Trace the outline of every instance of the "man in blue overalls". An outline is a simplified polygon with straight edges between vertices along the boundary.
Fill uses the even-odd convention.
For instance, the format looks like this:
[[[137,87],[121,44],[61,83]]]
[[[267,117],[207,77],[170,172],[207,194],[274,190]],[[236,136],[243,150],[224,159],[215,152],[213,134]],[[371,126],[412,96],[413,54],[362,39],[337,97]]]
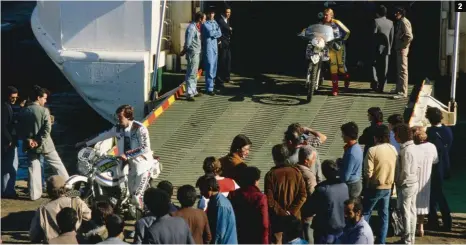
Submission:
[[[207,21],[202,25],[201,30],[203,47],[204,51],[205,71],[206,93],[210,95],[215,95],[214,90],[214,81],[216,77],[217,70],[218,48],[219,43],[217,39],[221,37],[222,35],[220,28],[218,24],[214,19],[215,15],[215,10],[211,7],[207,13]]]

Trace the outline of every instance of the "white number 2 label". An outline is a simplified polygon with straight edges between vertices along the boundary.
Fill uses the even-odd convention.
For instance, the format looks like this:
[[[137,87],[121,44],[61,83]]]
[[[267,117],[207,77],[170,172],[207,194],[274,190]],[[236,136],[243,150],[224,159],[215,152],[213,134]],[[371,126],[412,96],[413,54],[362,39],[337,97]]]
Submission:
[[[465,12],[466,2],[464,1],[456,1],[455,4],[456,7],[455,12]]]

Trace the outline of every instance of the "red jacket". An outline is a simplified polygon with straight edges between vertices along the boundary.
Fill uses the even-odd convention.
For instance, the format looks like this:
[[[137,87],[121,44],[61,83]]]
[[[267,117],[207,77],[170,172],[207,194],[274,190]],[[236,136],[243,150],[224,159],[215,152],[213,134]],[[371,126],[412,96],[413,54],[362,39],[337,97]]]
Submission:
[[[231,192],[228,197],[230,200],[234,210],[236,218],[238,241],[239,244],[269,244],[269,218],[267,198],[256,186],[246,186]]]

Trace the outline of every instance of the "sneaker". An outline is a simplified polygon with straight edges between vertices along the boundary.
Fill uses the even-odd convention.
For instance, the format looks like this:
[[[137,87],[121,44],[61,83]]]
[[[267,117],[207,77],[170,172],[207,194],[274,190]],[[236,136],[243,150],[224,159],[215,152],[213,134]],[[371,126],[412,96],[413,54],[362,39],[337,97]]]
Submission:
[[[192,102],[196,100],[192,97],[194,96],[190,96],[186,98],[187,101],[191,101]]]
[[[394,96],[393,95],[393,99],[400,99],[407,98],[407,96],[400,94],[402,95],[399,94]]]
[[[201,97],[202,95],[202,93],[197,93],[193,96],[196,97]]]
[[[213,91],[210,91],[206,93],[206,94],[210,96],[214,96],[217,94]]]

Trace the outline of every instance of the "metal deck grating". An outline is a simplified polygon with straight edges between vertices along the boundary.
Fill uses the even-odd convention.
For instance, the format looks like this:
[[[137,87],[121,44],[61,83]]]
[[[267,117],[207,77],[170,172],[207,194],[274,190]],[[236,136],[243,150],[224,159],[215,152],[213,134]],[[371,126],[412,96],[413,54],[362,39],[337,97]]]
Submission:
[[[194,185],[198,177],[203,174],[202,163],[206,156],[222,157],[228,152],[232,139],[239,133],[246,134],[251,140],[253,144],[247,163],[258,167],[262,172],[262,178],[273,165],[271,154],[272,146],[282,141],[284,131],[289,124],[297,122],[307,125],[327,135],[328,141],[318,149],[322,160],[332,158],[341,157],[343,150],[343,143],[340,136],[340,124],[350,121],[355,121],[362,131],[369,124],[367,120],[367,109],[372,106],[380,106],[387,116],[394,113],[402,113],[408,99],[396,100],[391,99],[389,95],[379,95],[371,93],[366,93],[368,83],[357,83],[353,82],[351,86],[354,90],[336,97],[324,95],[316,95],[311,104],[300,104],[292,98],[304,100],[305,96],[296,96],[285,93],[263,94],[259,93],[251,97],[245,97],[244,101],[230,101],[233,95],[202,96],[194,102],[188,102],[182,99],[177,101],[149,127],[151,138],[151,146],[155,153],[160,156],[164,168],[159,180],[170,180],[176,188],[185,184]],[[324,91],[330,87],[328,82],[323,87]],[[386,89],[390,89],[394,86],[389,84]],[[250,94],[255,94],[254,91],[246,91]]]

